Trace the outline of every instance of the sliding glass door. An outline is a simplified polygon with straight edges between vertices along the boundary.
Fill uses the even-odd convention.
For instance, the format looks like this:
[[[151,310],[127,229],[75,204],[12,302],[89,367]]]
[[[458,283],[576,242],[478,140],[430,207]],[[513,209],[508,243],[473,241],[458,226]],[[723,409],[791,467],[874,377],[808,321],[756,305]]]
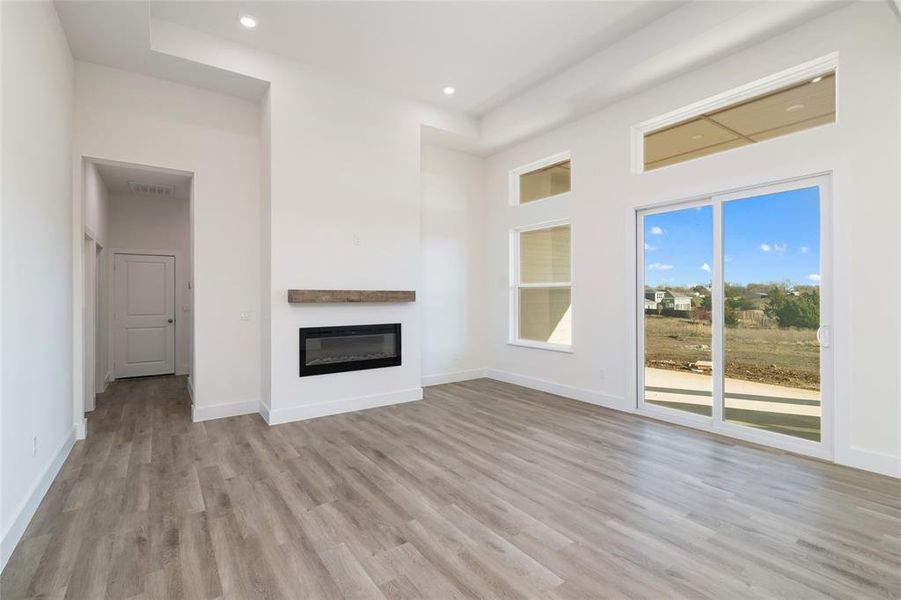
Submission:
[[[711,197],[694,203],[645,210],[638,213],[639,299],[639,408],[656,416],[778,446],[821,454],[830,375],[828,311],[829,283],[824,262],[823,210],[827,178],[814,178]]]
[[[643,284],[644,364],[645,401],[656,405],[707,416],[713,415],[713,367],[710,291],[710,273],[713,260],[713,207],[707,204],[645,214],[643,251],[645,256]]]
[[[723,285],[724,321],[723,335],[724,391],[724,419],[729,422],[815,441],[821,438],[821,406],[820,345],[816,337],[820,324],[820,196],[818,187],[812,186],[723,202]]]

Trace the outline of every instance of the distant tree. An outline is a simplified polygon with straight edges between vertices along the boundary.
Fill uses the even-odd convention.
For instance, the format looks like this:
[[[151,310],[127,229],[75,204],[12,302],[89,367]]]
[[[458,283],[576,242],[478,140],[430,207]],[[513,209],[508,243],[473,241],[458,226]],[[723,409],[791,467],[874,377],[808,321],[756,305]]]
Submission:
[[[738,324],[738,320],[735,309],[729,306],[728,302],[725,306],[724,315],[724,325],[730,327],[736,327]]]
[[[752,310],[756,308],[755,297],[755,293],[745,286],[736,284],[724,283],[724,294],[726,305],[736,311],[741,310]]]
[[[764,311],[766,315],[777,320],[780,327],[793,327],[813,329],[819,327],[819,310],[820,300],[818,288],[813,288],[802,291],[787,292],[784,288],[773,286],[768,293],[767,301]]]

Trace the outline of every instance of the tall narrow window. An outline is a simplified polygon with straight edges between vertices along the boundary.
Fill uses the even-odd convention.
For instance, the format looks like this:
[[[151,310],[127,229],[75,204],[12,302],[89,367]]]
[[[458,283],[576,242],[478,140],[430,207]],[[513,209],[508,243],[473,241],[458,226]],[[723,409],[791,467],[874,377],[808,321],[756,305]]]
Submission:
[[[571,256],[571,225],[567,223],[537,228],[518,230],[514,233],[517,252],[517,263],[514,274],[515,310],[516,316],[514,341],[540,347],[567,349],[572,345],[572,318],[571,299],[572,279]]]

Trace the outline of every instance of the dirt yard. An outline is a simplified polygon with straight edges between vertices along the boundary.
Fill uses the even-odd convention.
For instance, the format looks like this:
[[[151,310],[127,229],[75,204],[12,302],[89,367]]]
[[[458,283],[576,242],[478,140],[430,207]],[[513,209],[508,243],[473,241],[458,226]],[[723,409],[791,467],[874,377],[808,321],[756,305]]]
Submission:
[[[763,328],[747,328],[739,327],[725,329],[725,375],[736,379],[788,386],[811,390],[819,390],[819,349],[814,330]],[[684,318],[646,315],[646,364],[650,367],[689,372],[696,361],[711,361],[711,325],[705,322],[692,322]]]

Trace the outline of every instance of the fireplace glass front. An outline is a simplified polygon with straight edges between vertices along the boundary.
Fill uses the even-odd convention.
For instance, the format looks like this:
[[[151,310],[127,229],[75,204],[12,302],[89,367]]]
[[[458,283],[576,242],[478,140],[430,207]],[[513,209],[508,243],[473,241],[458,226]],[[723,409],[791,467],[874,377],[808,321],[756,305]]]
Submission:
[[[300,328],[300,377],[306,376],[396,366],[401,365],[401,324],[383,324],[305,328]]]

